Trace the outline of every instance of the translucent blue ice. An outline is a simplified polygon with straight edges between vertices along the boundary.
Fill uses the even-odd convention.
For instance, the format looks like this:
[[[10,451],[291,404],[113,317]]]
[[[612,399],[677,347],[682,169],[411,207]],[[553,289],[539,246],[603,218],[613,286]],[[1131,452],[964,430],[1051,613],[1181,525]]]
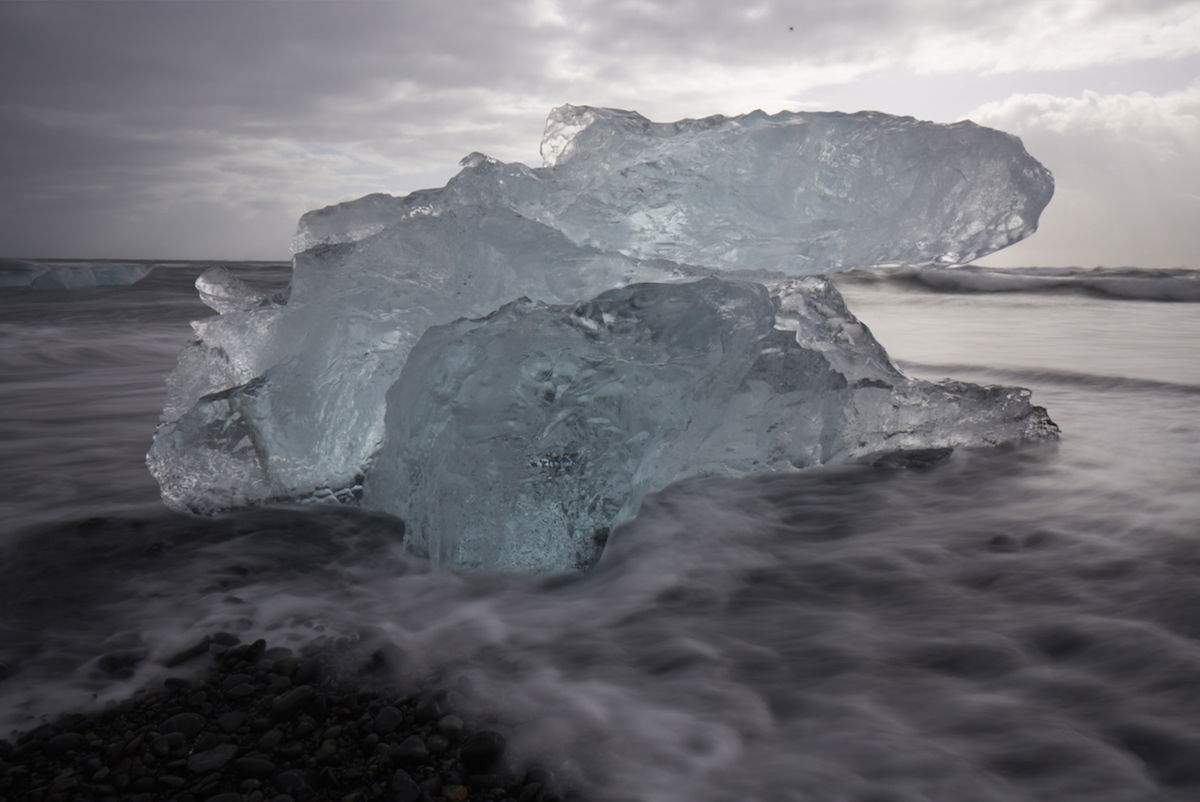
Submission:
[[[545,167],[532,168],[471,154],[448,186],[396,198],[381,194],[307,213],[300,222],[289,298],[260,298],[227,273],[206,273],[198,283],[202,297],[221,316],[194,324],[197,336],[169,380],[167,407],[148,460],[169,506],[203,512],[281,500],[336,499],[392,510],[413,519],[413,540],[446,564],[554,571],[588,563],[599,532],[635,511],[641,495],[696,471],[730,474],[807,466],[886,449],[990,443],[1046,432],[1047,423],[1020,391],[912,382],[902,376],[828,283],[808,276],[878,264],[954,264],[1001,248],[1032,233],[1054,184],[1014,137],[969,123],[938,125],[876,113],[761,113],[659,124],[627,111],[565,106],[551,112],[542,147]],[[576,441],[538,439],[554,424],[541,404],[568,404],[570,421],[596,420]],[[467,529],[470,516],[501,518],[496,531],[529,533],[531,540],[485,543]],[[530,471],[500,471],[527,485],[489,488],[489,459],[499,464],[530,459]],[[526,411],[513,407],[541,370],[554,377]],[[605,468],[569,474],[561,452]],[[432,499],[461,509],[462,519],[428,512]],[[563,346],[537,364],[553,333],[561,333]],[[511,510],[493,505],[509,491],[524,501]],[[570,384],[586,374],[609,390]],[[683,423],[698,416],[715,424],[703,431]],[[624,416],[605,409],[621,393]],[[456,396],[448,388],[457,383],[473,390]],[[547,482],[544,469],[571,481]]]

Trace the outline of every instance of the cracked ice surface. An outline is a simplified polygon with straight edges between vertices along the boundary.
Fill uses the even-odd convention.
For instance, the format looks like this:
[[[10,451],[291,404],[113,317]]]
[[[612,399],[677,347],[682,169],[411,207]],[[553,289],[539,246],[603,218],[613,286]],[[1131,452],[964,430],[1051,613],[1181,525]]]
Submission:
[[[819,388],[830,370],[850,387],[865,381],[888,385],[892,406],[905,420],[869,419],[915,435],[881,441],[882,448],[926,446],[944,441],[940,427],[961,418],[957,444],[992,442],[1044,431],[1013,426],[969,432],[974,413],[945,398],[964,396],[1000,406],[1017,403],[1016,419],[1030,415],[1028,399],[961,385],[950,393],[904,379],[830,286],[796,277],[865,265],[965,261],[1031,234],[1052,190],[1052,178],[1010,135],[966,123],[944,126],[876,113],[747,115],[657,124],[632,112],[565,106],[551,112],[543,145],[545,167],[505,164],[474,153],[446,187],[395,198],[380,194],[305,214],[298,233],[290,294],[264,299],[226,273],[207,273],[197,282],[203,298],[221,316],[194,324],[197,336],[168,381],[168,400],[148,460],[168,505],[201,513],[291,498],[338,498],[396,510],[383,477],[407,472],[405,452],[433,433],[404,421],[428,420],[443,385],[405,363],[424,334],[421,364],[431,371],[451,370],[458,346],[445,345],[445,365],[432,342],[495,338],[493,359],[519,373],[520,338],[541,336],[515,318],[553,325],[540,304],[611,303],[605,291],[639,282],[684,282],[710,275],[762,281],[771,288],[719,290],[742,299],[712,318],[712,299],[696,289],[673,297],[682,321],[691,315],[737,331],[754,327],[756,342],[788,341],[784,387],[810,381]],[[628,498],[605,491],[602,516],[570,524],[582,532],[629,514],[643,491],[656,489],[689,466],[667,461],[633,484]],[[855,449],[806,440],[819,426],[784,449],[817,457],[776,462],[761,456],[713,470],[728,473],[849,458]],[[692,435],[635,415],[625,438],[652,451],[686,450],[690,445],[657,440]],[[686,380],[714,389],[738,371],[704,351],[710,336],[692,326],[698,366]],[[814,408],[831,420],[869,395],[831,391]],[[507,565],[508,557],[458,557],[457,546],[425,545],[451,563]],[[637,362],[626,359],[596,370],[613,372],[612,385],[637,389],[619,375]],[[771,362],[753,346],[737,351],[748,366]],[[435,495],[442,480],[462,486],[454,470],[419,486]],[[461,404],[508,404],[500,391]],[[766,445],[753,440],[725,444],[736,451]],[[593,464],[609,460],[589,451]]]
[[[1013,136],[966,121],[945,126],[876,112],[787,112],[652,123],[635,112],[566,105],[551,111],[542,145],[544,168],[498,162],[476,153],[463,160],[464,170],[441,189],[420,191],[399,199],[380,194],[305,214],[295,246],[351,240],[391,221],[472,204],[501,204],[564,233],[571,241],[645,259],[657,258],[732,271],[763,270],[809,275],[880,264],[966,263],[1031,235],[1053,191],[1053,178]]]
[[[588,567],[598,556],[612,527],[635,514],[644,496],[688,475],[740,476],[845,461],[881,452],[988,444],[1053,435],[1054,426],[1025,390],[908,379],[893,367],[879,344],[853,317],[829,282],[815,278],[793,280],[774,299],[765,286],[710,278],[694,283],[630,285],[575,305],[548,305],[519,299],[484,319],[465,319],[429,329],[412,352],[401,375],[387,393],[386,438],[366,480],[364,504],[404,518],[409,542],[437,563],[464,568],[539,572]],[[776,305],[782,298],[804,335],[777,328]]]

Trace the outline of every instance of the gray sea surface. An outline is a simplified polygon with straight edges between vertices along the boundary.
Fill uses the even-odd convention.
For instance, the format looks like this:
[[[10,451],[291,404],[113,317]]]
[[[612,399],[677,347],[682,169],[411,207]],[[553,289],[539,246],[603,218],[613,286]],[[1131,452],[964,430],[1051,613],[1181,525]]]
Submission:
[[[850,305],[907,373],[1027,386],[1063,430],[1058,443],[958,454],[926,468],[842,467],[748,479],[686,481],[650,499],[637,519],[616,532],[600,566],[586,576],[550,580],[437,572],[402,549],[402,527],[388,517],[329,507],[265,509],[208,520],[165,511],[143,461],[164,397],[163,382],[196,319],[208,315],[191,285],[202,266],[180,263],[158,267],[134,285],[77,289],[0,288],[0,667],[0,734],[29,727],[61,711],[102,707],[168,675],[162,660],[207,633],[225,630],[287,646],[340,638],[348,663],[387,653],[388,681],[444,687],[456,708],[509,734],[517,758],[538,759],[594,800],[803,800],[807,802],[1175,801],[1200,797],[1200,306],[1061,288],[994,291],[975,281],[959,292],[913,280],[838,279]],[[231,266],[267,290],[289,280],[286,265]],[[1140,297],[1185,298],[1179,289],[1161,293],[1138,284]]]

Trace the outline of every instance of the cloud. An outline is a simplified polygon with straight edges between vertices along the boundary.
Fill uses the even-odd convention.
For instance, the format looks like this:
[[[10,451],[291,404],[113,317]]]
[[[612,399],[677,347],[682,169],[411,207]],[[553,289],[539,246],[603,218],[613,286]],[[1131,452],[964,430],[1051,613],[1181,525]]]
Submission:
[[[861,103],[923,96],[886,87],[864,96],[850,91],[868,76],[886,76],[919,88],[924,76],[1058,70],[1200,54],[1200,0],[1023,0],[1007,4],[976,0],[844,0],[838,3],[705,0],[500,0],[468,4],[428,0],[308,2],[113,2],[0,2],[0,171],[11,191],[0,203],[0,252],[18,255],[283,256],[296,218],[302,210],[380,190],[401,192],[446,181],[464,154],[479,149],[498,158],[536,163],[542,122],[549,107],[566,102],[635,108],[653,119]],[[933,88],[926,116],[951,120],[967,105],[935,104],[941,93]],[[154,220],[155,249],[177,243],[171,252],[145,250],[148,225],[116,228]]]
[[[940,73],[967,70],[995,73],[1068,70],[1156,59],[1177,59],[1200,53],[1200,2],[1131,2],[1127,0],[1043,0],[1036,2],[1005,4],[979,2],[962,4],[937,2],[944,12],[943,23],[922,27],[903,62],[920,73]],[[928,9],[930,3],[916,3]]]
[[[1020,135],[1028,150],[1056,174],[1057,193],[1042,219],[1040,232],[1032,238],[989,259],[992,264],[1200,266],[1200,201],[1195,192],[1200,183],[1200,86],[1199,82],[1187,90],[1159,95],[1145,93],[1107,94],[1085,92],[1075,98],[1040,94],[1020,94],[978,108],[970,119]]]

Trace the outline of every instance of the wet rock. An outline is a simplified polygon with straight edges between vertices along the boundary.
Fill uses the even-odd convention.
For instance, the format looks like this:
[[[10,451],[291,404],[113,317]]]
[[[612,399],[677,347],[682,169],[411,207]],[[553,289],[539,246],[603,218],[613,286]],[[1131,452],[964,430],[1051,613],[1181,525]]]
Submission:
[[[394,802],[417,802],[421,795],[421,788],[406,771],[398,768],[393,775],[388,787]]]
[[[234,763],[234,769],[241,776],[257,778],[269,776],[275,773],[276,767],[272,761],[261,756],[250,756],[237,759]]]
[[[264,751],[270,751],[274,749],[283,741],[284,735],[283,731],[278,729],[270,729],[258,739],[257,744],[258,748]]]
[[[455,741],[462,735],[464,728],[464,723],[462,719],[454,715],[447,715],[439,719],[437,725],[437,729],[440,734],[451,741]]]
[[[207,635],[199,641],[170,656],[163,661],[163,665],[169,668],[174,668],[195,658],[207,653],[209,651],[211,640]]]
[[[403,716],[399,710],[394,707],[389,705],[382,708],[376,715],[374,723],[375,730],[383,736],[394,731],[403,722]]]
[[[238,750],[236,746],[229,744],[220,744],[210,749],[193,754],[187,761],[188,769],[194,773],[201,774],[215,771],[221,768],[235,756]]]
[[[337,744],[335,740],[329,739],[325,739],[314,754],[314,759],[318,762],[325,762],[333,759],[337,753]]]
[[[500,759],[506,749],[506,741],[500,734],[492,731],[483,731],[467,737],[461,748],[460,755],[463,764],[470,773],[482,773],[493,767]]]
[[[165,736],[170,732],[177,732],[186,738],[195,738],[204,727],[204,717],[197,713],[177,713],[158,726],[158,730]]]
[[[315,696],[315,691],[310,685],[301,685],[286,692],[276,697],[271,704],[271,713],[276,719],[285,720],[293,718],[301,713]]]
[[[409,735],[391,750],[392,759],[399,763],[414,764],[426,761],[429,757],[429,752],[423,740],[418,735]]]
[[[160,775],[158,778],[158,783],[165,787],[173,789],[180,789],[186,785],[186,780],[182,777],[175,775]]]
[[[46,751],[52,754],[60,755],[83,747],[87,742],[83,735],[77,733],[70,732],[57,735],[48,740],[45,747]]]
[[[231,733],[238,729],[244,722],[247,714],[243,711],[231,711],[218,717],[217,722],[218,726],[226,733]]]
[[[288,793],[295,794],[303,791],[308,785],[306,777],[303,771],[293,769],[280,772],[275,779],[275,785],[282,791]]]
[[[117,652],[104,655],[97,660],[96,667],[101,673],[115,678],[126,679],[133,675],[137,665],[141,663],[145,656],[144,652],[129,651],[131,652]]]

